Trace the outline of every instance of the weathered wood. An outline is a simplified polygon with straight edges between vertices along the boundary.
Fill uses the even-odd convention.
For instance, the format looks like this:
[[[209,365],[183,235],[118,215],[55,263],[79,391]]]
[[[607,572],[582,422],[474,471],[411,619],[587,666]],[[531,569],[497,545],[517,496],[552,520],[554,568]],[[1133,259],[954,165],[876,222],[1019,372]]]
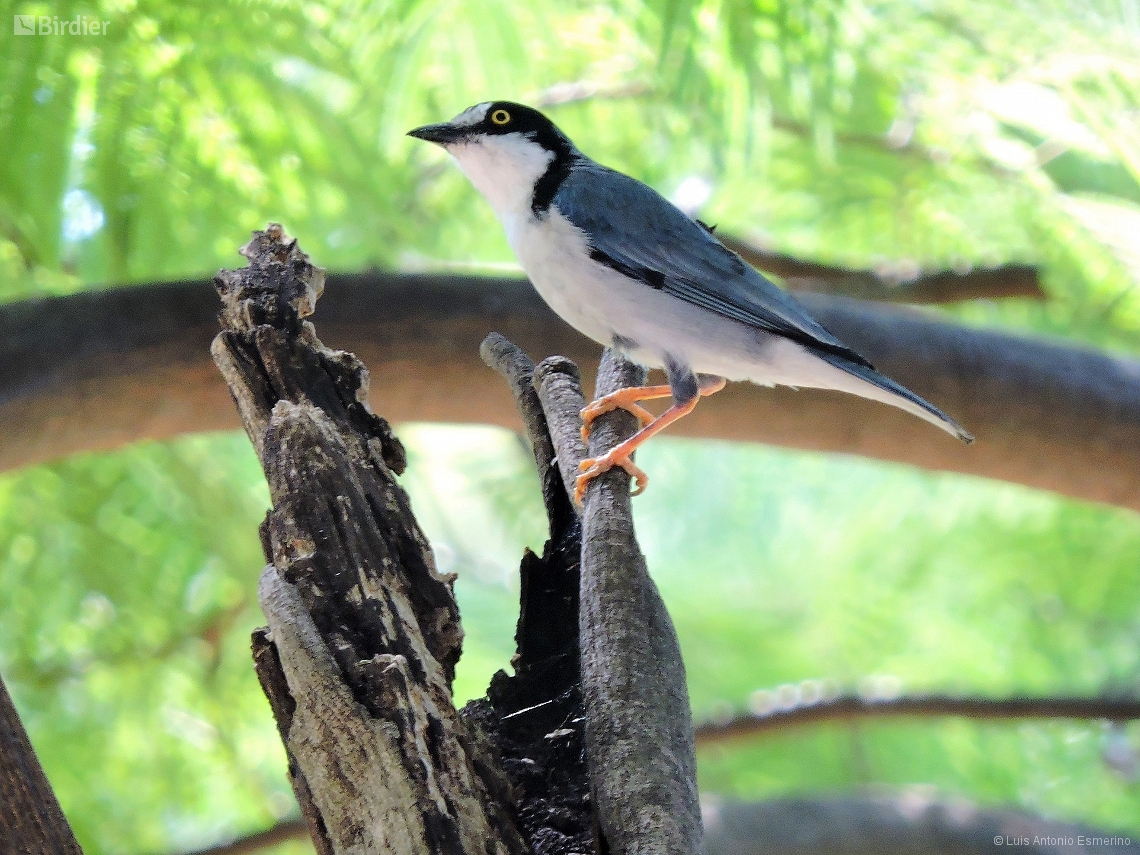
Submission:
[[[288,777],[301,810],[303,826],[313,843],[317,855],[333,855],[333,847],[319,809],[314,802],[312,792],[296,759],[289,747],[289,740],[296,704],[290,692],[288,682],[282,667],[278,650],[272,639],[268,627],[255,629],[252,635],[252,652],[255,671],[272,710],[279,734],[286,751]]]
[[[676,632],[635,539],[630,502],[630,477],[624,470],[615,467],[589,484],[583,508],[583,542],[579,620],[582,654],[582,682],[585,704],[587,753],[601,829],[609,852],[625,855],[692,855],[702,849],[702,826],[697,788],[694,737],[684,668]],[[637,430],[637,418],[621,409],[596,419],[589,443],[591,457],[599,457]],[[596,396],[600,397],[626,386],[644,385],[645,370],[606,351],[599,369]]]
[[[694,738],[684,667],[674,627],[647,569],[634,535],[628,474],[615,468],[596,479],[587,492],[583,520],[579,620],[587,757],[605,851],[616,853],[694,853],[701,850],[702,831],[696,781]],[[585,404],[576,367],[564,357],[550,357],[535,368],[535,385],[546,417],[566,491],[572,497],[578,465],[587,452],[580,436],[580,409]],[[597,457],[637,430],[637,419],[621,409],[597,419],[590,440],[590,453]],[[645,381],[644,369],[618,359],[607,349],[599,369],[596,396]]]
[[[585,756],[578,626],[581,526],[559,471],[547,419],[534,387],[534,365],[526,354],[501,336],[491,334],[479,349],[484,360],[508,380],[534,453],[551,532],[540,557],[527,550],[520,565],[520,606],[512,677],[500,670],[491,681],[487,699],[468,704],[463,713],[479,722],[499,754],[515,792],[519,827],[535,855],[584,855],[595,852],[594,831],[596,825]]]
[[[524,692],[513,690],[520,707],[544,702],[565,692],[577,691],[580,674],[578,659],[579,641],[578,623],[581,529],[576,510],[564,485],[543,407],[534,387],[534,365],[524,353],[501,337],[489,336],[481,349],[485,360],[509,379],[534,452],[550,526],[550,536],[540,560],[528,552],[524,558],[521,570],[520,616],[516,636],[517,649],[513,664],[519,683],[535,682],[537,686]]]
[[[580,661],[581,718],[585,726],[586,758],[599,829],[598,851],[617,855],[671,853],[690,855],[701,850],[701,830],[692,725],[683,665],[674,627],[650,578],[634,536],[627,474],[617,468],[595,480],[588,492],[582,527],[577,643]],[[586,451],[580,435],[580,411],[584,403],[577,367],[566,358],[550,357],[533,369],[527,356],[499,335],[487,337],[481,349],[484,359],[508,378],[534,447],[548,505],[576,509],[571,499],[578,466]],[[597,395],[644,381],[644,371],[605,352],[598,378]],[[622,410],[598,419],[590,448],[600,454],[635,430],[637,420]],[[527,623],[527,579],[524,561],[524,597],[518,637],[521,661]],[[528,714],[553,705],[548,700]],[[550,626],[552,615],[540,613]],[[560,489],[552,488],[557,473]]]
[[[310,313],[323,285],[323,273],[274,225],[241,250],[251,263],[243,270],[221,272],[216,282],[223,301],[222,330],[211,347],[266,473],[273,505],[261,532],[272,563],[263,574],[259,594],[293,707],[282,729],[332,852],[377,855],[447,853],[512,855],[526,850],[511,818],[507,782],[452,705],[451,682],[463,639],[450,577],[436,573],[432,554],[395,479],[405,464],[404,451],[386,423],[368,409],[368,373],[353,355],[325,348],[304,316]],[[274,708],[287,710],[289,704],[279,697]]]
[[[585,405],[578,368],[572,361],[562,356],[552,356],[541,361],[534,371],[534,384],[545,414],[556,453],[556,460],[569,501],[579,511],[575,504],[574,489],[579,462],[586,457],[587,450],[580,433],[581,423],[580,411]]]
[[[82,855],[82,851],[46,777],[4,684],[0,678],[0,853],[7,855]]]

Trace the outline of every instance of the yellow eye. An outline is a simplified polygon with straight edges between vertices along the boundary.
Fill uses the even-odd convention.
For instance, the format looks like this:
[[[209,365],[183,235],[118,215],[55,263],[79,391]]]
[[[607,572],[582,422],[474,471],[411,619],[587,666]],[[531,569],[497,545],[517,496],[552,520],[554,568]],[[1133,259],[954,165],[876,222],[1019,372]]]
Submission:
[[[494,124],[502,126],[510,122],[511,118],[509,113],[503,109],[496,109],[491,115],[491,120]]]

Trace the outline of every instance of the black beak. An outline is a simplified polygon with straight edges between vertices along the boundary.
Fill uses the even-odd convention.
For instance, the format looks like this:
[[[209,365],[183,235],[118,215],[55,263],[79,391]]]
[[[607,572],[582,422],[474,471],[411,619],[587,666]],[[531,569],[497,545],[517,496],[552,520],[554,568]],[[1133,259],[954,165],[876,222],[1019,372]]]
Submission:
[[[459,141],[466,137],[470,129],[454,125],[450,123],[440,123],[420,127],[408,132],[408,135],[423,140],[441,145],[445,145]]]

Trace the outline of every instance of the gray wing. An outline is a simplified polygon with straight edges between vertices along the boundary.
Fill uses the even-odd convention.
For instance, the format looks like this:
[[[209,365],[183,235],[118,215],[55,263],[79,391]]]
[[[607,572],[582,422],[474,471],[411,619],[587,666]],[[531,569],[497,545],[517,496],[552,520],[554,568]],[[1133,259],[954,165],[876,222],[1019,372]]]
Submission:
[[[710,232],[640,181],[589,161],[578,161],[559,188],[552,203],[571,223],[588,234],[594,259],[648,285],[720,315],[848,359],[860,365],[871,367],[864,358],[845,346],[816,321],[794,299],[717,241]]]

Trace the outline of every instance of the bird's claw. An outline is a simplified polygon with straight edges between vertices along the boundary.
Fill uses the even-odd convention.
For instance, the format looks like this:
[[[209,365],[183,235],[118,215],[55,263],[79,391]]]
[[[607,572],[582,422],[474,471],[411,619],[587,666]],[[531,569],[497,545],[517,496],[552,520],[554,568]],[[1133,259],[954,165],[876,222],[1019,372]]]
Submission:
[[[636,496],[643,492],[648,484],[648,477],[645,472],[636,466],[627,454],[615,453],[619,450],[616,448],[600,458],[585,458],[579,465],[581,472],[576,478],[574,495],[576,502],[580,507],[583,503],[586,489],[590,481],[616,466],[622,467],[634,480],[635,488],[630,495]]]
[[[655,419],[654,415],[645,408],[634,402],[623,402],[602,398],[587,405],[579,412],[583,422],[580,432],[583,442],[588,442],[592,429],[593,422],[602,415],[617,409],[623,409],[637,417],[639,421],[639,427],[645,427]]]

